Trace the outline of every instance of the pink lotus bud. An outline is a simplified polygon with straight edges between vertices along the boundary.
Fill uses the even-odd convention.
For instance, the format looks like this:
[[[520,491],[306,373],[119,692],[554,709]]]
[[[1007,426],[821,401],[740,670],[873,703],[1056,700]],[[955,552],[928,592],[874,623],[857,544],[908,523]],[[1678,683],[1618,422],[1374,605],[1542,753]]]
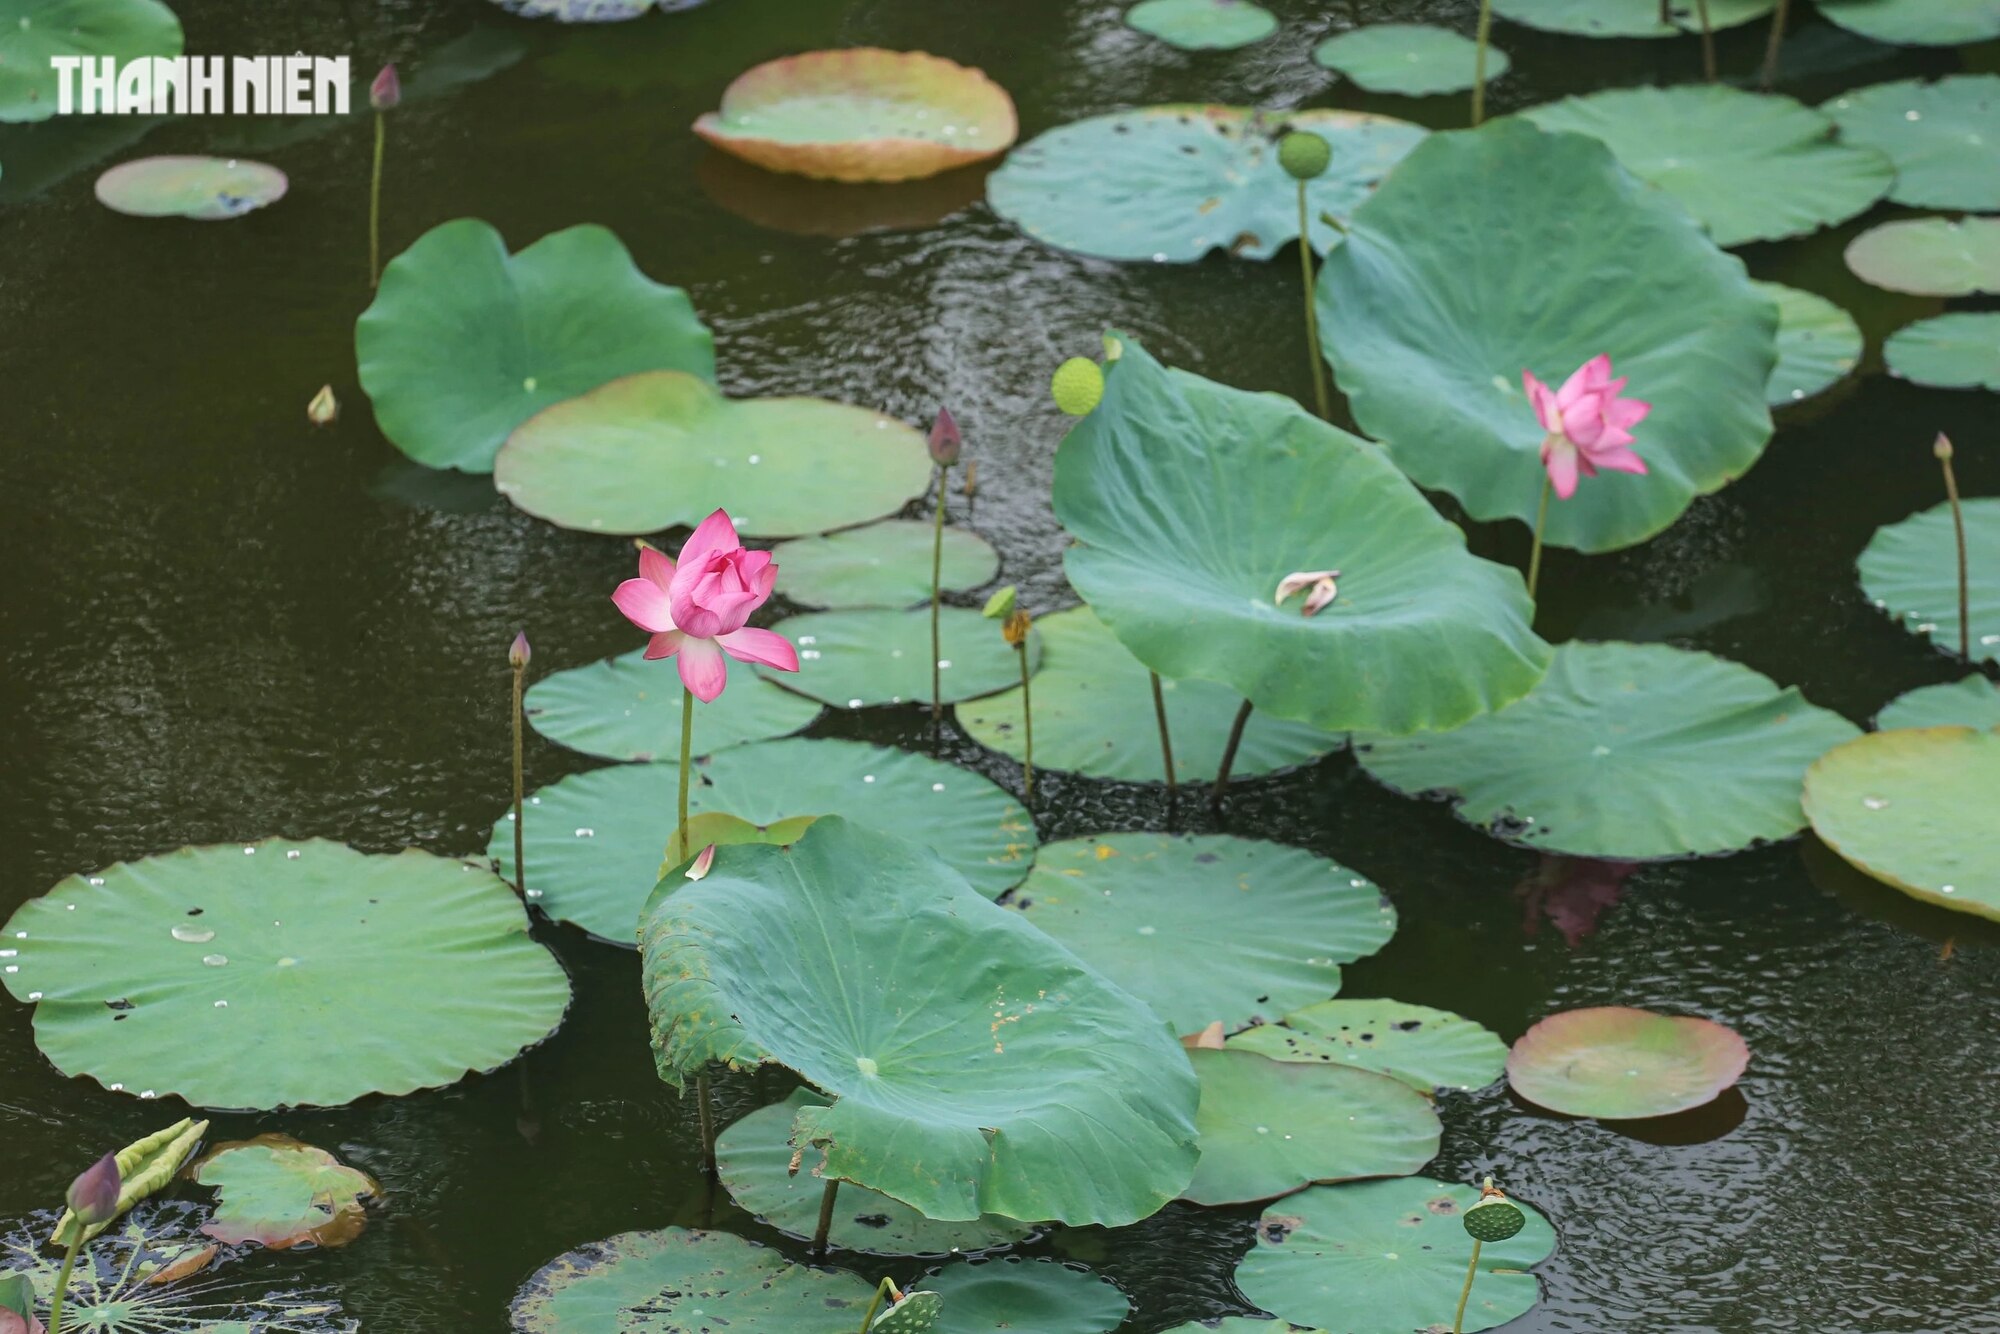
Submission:
[[[1933,448],[1934,456],[1941,460],[1950,460],[1954,454],[1953,446],[1947,435],[1941,432],[1937,435]]]
[[[949,468],[959,461],[962,448],[961,433],[949,408],[940,408],[928,436],[928,445],[932,459],[941,466]]]
[[[712,868],[716,855],[716,845],[711,843],[704,848],[684,874],[686,878],[692,881],[698,881],[706,877]]]
[[[524,631],[518,633],[509,648],[508,659],[510,667],[518,671],[527,668],[531,659],[531,647]]]
[[[1281,605],[1299,592],[1311,590],[1302,610],[1302,616],[1311,617],[1335,600],[1338,591],[1336,581],[1341,574],[1339,570],[1295,572],[1282,579],[1274,596],[1274,603]]]
[[[335,422],[339,413],[339,405],[331,384],[322,387],[308,404],[308,416],[311,423],[317,426],[325,426]]]
[[[395,66],[391,63],[383,67],[370,86],[369,100],[372,108],[379,112],[393,109],[400,103],[401,95],[400,80]]]
[[[122,1184],[114,1154],[107,1154],[78,1177],[68,1189],[67,1204],[85,1228],[109,1222],[117,1216]]]

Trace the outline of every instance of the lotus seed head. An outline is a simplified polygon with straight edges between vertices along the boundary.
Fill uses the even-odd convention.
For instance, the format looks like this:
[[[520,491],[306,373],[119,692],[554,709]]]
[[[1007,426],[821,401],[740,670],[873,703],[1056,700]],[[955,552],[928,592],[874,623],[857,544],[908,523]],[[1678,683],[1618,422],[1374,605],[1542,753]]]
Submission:
[[[1017,599],[1017,587],[1010,584],[1000,589],[990,596],[983,609],[983,615],[988,618],[1003,620],[1013,612]]]
[[[1287,134],[1280,140],[1278,154],[1281,167],[1294,179],[1302,181],[1314,179],[1322,175],[1330,165],[1331,151],[1326,140],[1317,134],[1305,131],[1294,131]]]
[[[1051,387],[1056,406],[1067,415],[1081,417],[1093,411],[1102,400],[1104,389],[1104,375],[1096,363],[1084,357],[1073,357],[1062,363],[1054,374]]]

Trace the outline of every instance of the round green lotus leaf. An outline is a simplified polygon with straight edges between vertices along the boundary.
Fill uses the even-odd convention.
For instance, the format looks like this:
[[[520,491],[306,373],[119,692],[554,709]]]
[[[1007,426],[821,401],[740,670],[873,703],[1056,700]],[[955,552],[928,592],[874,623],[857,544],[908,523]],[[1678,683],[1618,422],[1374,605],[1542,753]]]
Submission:
[[[1416,96],[1458,92],[1471,88],[1475,82],[1477,42],[1454,31],[1428,24],[1382,23],[1351,29],[1321,42],[1312,53],[1317,64],[1341,74],[1365,91]],[[1505,52],[1488,43],[1485,74],[1489,83],[1505,75],[1511,64]]]
[[[1861,586],[1876,605],[1947,654],[1958,656],[1961,642],[1956,528],[1949,503],[1944,503],[1877,530],[1858,561]],[[2000,497],[1965,500],[1962,509],[1966,537],[1972,660],[2000,663]]]
[[[923,1287],[944,1297],[944,1314],[937,1327],[939,1334],[1102,1334],[1120,1327],[1129,1311],[1131,1303],[1115,1285],[1087,1271],[1054,1261],[1007,1257],[954,1264],[923,1280]]]
[[[678,756],[684,688],[671,661],[645,661],[643,648],[612,659],[552,674],[527,689],[523,712],[536,731],[551,740],[584,753],[617,760],[673,759]],[[745,664],[730,662],[725,693],[696,709],[695,754],[706,755],[739,744],[789,735],[808,726],[822,712],[817,705],[766,681]]]
[[[1934,727],[1872,733],[1829,752],[1807,774],[1805,803],[1817,835],[1842,858],[1874,878],[1938,906],[2000,921],[2000,826],[1993,820],[1993,794],[2000,791],[2000,731],[1966,727]]]
[[[1923,687],[1905,693],[1883,708],[1877,719],[1877,727],[1882,731],[1953,726],[1968,726],[1984,730],[2000,728],[2000,686],[1983,676],[1973,675],[1954,683]]]
[[[1843,142],[1875,148],[1889,157],[1897,173],[1890,199],[1909,206],[1978,211],[2000,209],[2000,74],[1953,75],[1931,82],[1912,80],[1876,85],[1836,97],[1824,106],[1839,126]]]
[[[677,1086],[718,1060],[737,1067],[771,1063],[789,1068],[836,1100],[827,1109],[801,1108],[793,1142],[824,1148],[823,1174],[881,1191],[932,1218],[972,1220],[989,1213],[1018,1219],[1121,1225],[1150,1215],[1185,1187],[1194,1169],[1197,1086],[1184,1050],[1154,1014],[1019,916],[991,904],[935,854],[901,838],[828,815],[790,849],[747,845],[720,849],[706,878],[656,891],[641,916],[643,975],[660,1073]]]
[[[1777,338],[1778,360],[1766,386],[1766,401],[1773,407],[1794,403],[1819,394],[1852,373],[1859,363],[1865,345],[1859,327],[1846,311],[1816,294],[1765,281],[1753,285],[1776,303],[1780,317]]]
[[[1852,724],[1748,668],[1704,653],[1657,645],[1575,642],[1560,647],[1545,681],[1521,702],[1448,733],[1389,738],[1356,737],[1357,756],[1373,778],[1402,793],[1449,795],[1461,818],[1496,836],[1544,851],[1628,861],[1727,852],[1792,835],[1806,824],[1798,802],[1801,777],[1811,762],[1858,731]]]
[[[401,1094],[455,1082],[470,1072],[494,1069],[555,1031],[570,993],[561,964],[530,936],[528,920],[513,892],[481,866],[413,851],[369,856],[332,842],[269,840],[254,845],[188,848],[69,879],[18,909],[6,926],[0,979],[16,997],[36,1003],[36,1043],[60,1070],[147,1098],[174,1095],[202,1107],[249,1108],[344,1104],[371,1093]]]
[[[714,375],[713,341],[684,291],[648,280],[613,232],[591,224],[558,230],[510,257],[501,234],[483,220],[459,219],[434,228],[386,265],[375,300],[357,321],[355,338],[360,378],[383,434],[408,456],[430,467],[492,472],[496,455],[513,430],[543,410],[623,376],[656,369],[678,370],[711,381]],[[708,509],[714,508],[714,475],[703,476]]]
[[[796,1171],[792,1165],[796,1150],[791,1141],[794,1120],[801,1107],[827,1107],[827,1100],[801,1088],[784,1101],[758,1110],[731,1124],[716,1140],[716,1160],[720,1179],[738,1205],[771,1226],[800,1238],[815,1235],[825,1182],[817,1173],[824,1154],[807,1148]],[[935,1221],[892,1198],[850,1183],[841,1185],[828,1243],[834,1248],[877,1255],[935,1255],[982,1250],[1017,1242],[1032,1233],[1032,1225],[994,1216],[959,1222]]]
[[[273,1250],[303,1245],[337,1247],[355,1240],[368,1222],[364,1201],[380,1194],[380,1187],[368,1174],[347,1166],[327,1151],[281,1134],[267,1133],[248,1141],[223,1144],[210,1151],[189,1173],[193,1180],[218,1191],[215,1213],[201,1231],[227,1245],[253,1242]]]
[[[1862,234],[1848,246],[1845,257],[1848,267],[1865,281],[1888,290],[1933,296],[1962,296],[1978,294],[2000,294],[2000,219],[1968,218],[1961,220],[1929,218],[1889,222]]]
[[[1693,0],[1676,0],[1670,7],[1671,23],[1661,23],[1659,0],[1494,0],[1493,11],[1500,16],[1529,27],[1587,37],[1666,38],[1701,30],[1701,17]],[[1770,13],[1777,0],[1708,0],[1709,22],[1718,30],[1751,22]]]
[[[1076,607],[1035,621],[1044,652],[1032,686],[1036,767],[1129,782],[1163,783],[1166,776],[1149,673],[1115,638],[1088,607]],[[1214,681],[1162,680],[1177,775],[1183,782],[1212,777],[1217,769],[1240,698]],[[1244,729],[1231,777],[1239,781],[1307,763],[1343,745],[1344,737],[1254,712]],[[973,740],[1018,759],[1025,757],[1021,693],[1019,687],[957,706],[956,717]]]
[[[635,534],[694,524],[716,507],[727,508],[738,531],[747,537],[784,537],[842,527],[892,514],[927,487],[931,466],[921,432],[871,410],[814,398],[727,399],[701,378],[674,370],[627,376],[540,412],[514,430],[494,462],[495,487],[525,512],[578,531]]]
[[[1393,1333],[1447,1328],[1464,1284],[1473,1241],[1463,1230],[1462,1215],[1480,1199],[1477,1189],[1419,1177],[1317,1187],[1271,1205],[1259,1221],[1256,1244],[1235,1270],[1235,1284],[1252,1302],[1282,1318],[1339,1331]],[[1539,1300],[1539,1283],[1529,1270],[1553,1253],[1555,1231],[1539,1214],[1523,1205],[1528,1224],[1518,1236],[1483,1248],[1462,1329],[1475,1332],[1504,1324],[1528,1311]]]
[[[1329,142],[1332,166],[1307,185],[1307,214],[1312,244],[1317,252],[1338,244],[1339,234],[1321,219],[1326,212],[1344,221],[1427,132],[1400,120],[1346,111],[1312,110],[1279,115],[1234,107],[1190,104],[1147,107],[1088,118],[1051,130],[1015,151],[987,181],[987,198],[994,210],[1039,240],[1062,249],[1110,259],[1192,263],[1213,250],[1264,260],[1299,237],[1298,185],[1278,164],[1277,137],[1288,129],[1313,132]]]
[[[1276,32],[1280,24],[1273,14],[1248,0],[1142,0],[1125,13],[1127,25],[1181,50],[1233,50],[1264,40]]]
[[[1665,529],[1695,497],[1726,485],[1756,462],[1773,430],[1764,393],[1776,359],[1776,312],[1735,259],[1718,251],[1678,204],[1623,171],[1602,144],[1580,135],[1542,133],[1520,118],[1504,118],[1475,131],[1432,136],[1356,214],[1347,241],[1328,256],[1319,281],[1319,319],[1327,353],[1356,420],[1418,484],[1451,493],[1479,520],[1514,518],[1533,525],[1546,479],[1538,454],[1545,435],[1523,389],[1524,370],[1557,384],[1595,355],[1609,354],[1632,396],[1654,405],[1635,433],[1648,476],[1608,473],[1584,480],[1575,497],[1549,505],[1547,541],[1594,553],[1631,545]],[[1461,206],[1468,197],[1481,200],[1476,217]],[[1607,286],[1607,271],[1626,276]]]
[[[284,172],[260,162],[197,156],[160,156],[129,161],[110,168],[99,177],[94,190],[100,202],[114,211],[134,217],[181,217],[204,221],[232,219],[275,202],[285,195],[289,184]]]
[[[1892,375],[1927,387],[2000,390],[2000,312],[1956,312],[1923,320],[1897,331],[1884,344],[1885,363]]]
[[[1250,1050],[1194,1050],[1189,1053],[1202,1087],[1197,1122],[1202,1157],[1182,1198],[1204,1205],[1238,1204],[1275,1198],[1314,1184],[1370,1177],[1410,1175],[1437,1154],[1442,1129],[1430,1098],[1395,1079],[1349,1067],[1275,1060]]]
[[[1485,1087],[1502,1075],[1507,1047],[1496,1035],[1481,1025],[1446,1011],[1384,999],[1327,1000],[1287,1015],[1282,1023],[1256,1026],[1227,1039],[1229,1048],[1254,1051],[1281,1061],[1334,1064],[1388,1075],[1426,1093],[1438,1088],[1469,1090]]]
[[[927,606],[908,610],[864,609],[810,613],[785,619],[772,628],[797,644],[801,669],[795,674],[758,669],[767,679],[838,708],[858,708],[931,699],[931,612]],[[988,695],[1021,682],[1021,668],[1016,650],[1007,644],[998,625],[970,608],[944,607],[939,615],[941,699],[947,703]],[[1040,635],[1030,635],[1027,656],[1031,673],[1041,657]]]
[[[882,1312],[869,1327],[870,1334],[932,1334],[939,1329],[943,1311],[943,1298],[935,1292],[913,1292],[905,1294],[902,1300]]]
[[[1104,403],[1072,429],[1057,452],[1053,496],[1056,515],[1076,541],[1064,558],[1070,582],[1135,658],[1166,678],[1221,682],[1268,714],[1331,732],[1359,727],[1396,732],[1452,726],[1518,698],[1541,677],[1550,650],[1528,627],[1530,606],[1518,573],[1468,555],[1461,531],[1441,517],[1376,448],[1325,423],[1279,395],[1243,391],[1164,367],[1129,338],[1109,370]],[[1290,573],[1338,570],[1338,599],[1311,617],[1302,614],[1300,598],[1277,606],[1277,587]]]
[[[2000,38],[2000,0],[1885,0],[1818,0],[1818,9],[1825,18],[1853,32],[1876,41],[1893,44],[1951,46]]]
[[[1631,1119],[1666,1115],[1705,1105],[1737,1082],[1747,1065],[1750,1052],[1740,1036],[1728,1027],[1703,1018],[1665,1015],[1631,1007],[1609,1006],[1564,1011],[1539,1021],[1514,1043],[1507,1059],[1507,1076],[1513,1091],[1534,1104],[1566,1115],[1604,1119]]]
[[[1046,844],[1010,904],[1026,918],[1149,1006],[1177,1033],[1195,1033],[1219,1019],[1230,1031],[1325,998],[1340,989],[1340,965],[1379,951],[1395,931],[1396,913],[1376,886],[1343,866],[1294,847],[1237,837],[1122,833]]]
[[[173,10],[157,0],[0,0],[0,122],[42,121],[58,115],[60,79],[50,61],[55,57],[115,58],[121,66],[145,57],[172,58],[183,53],[183,30]],[[80,98],[79,75],[70,74],[73,96]]]
[[[774,1251],[730,1234],[671,1227],[652,1232],[628,1232],[566,1252],[537,1271],[516,1295],[509,1310],[515,1334],[606,1334],[613,1330],[673,1334],[855,1334],[875,1290],[854,1273],[793,1264]]]
[[[744,745],[698,760],[690,794],[690,812],[719,811],[767,828],[806,815],[838,815],[927,844],[988,898],[996,898],[1028,873],[1036,844],[1033,822],[1023,807],[996,785],[974,772],[918,754],[847,740],[792,738]],[[553,919],[573,923],[605,941],[632,945],[640,910],[658,880],[666,845],[674,833],[679,769],[674,763],[619,766],[572,775],[538,792],[527,802],[525,838],[529,898]],[[495,826],[488,851],[512,879],[512,821],[503,817]]]
[[[846,531],[780,543],[772,552],[779,571],[778,593],[795,604],[822,608],[905,608],[931,600],[934,531],[932,522],[889,520]],[[947,592],[974,588],[992,581],[999,572],[999,556],[985,540],[966,528],[947,526],[943,531],[941,570],[942,589]]]

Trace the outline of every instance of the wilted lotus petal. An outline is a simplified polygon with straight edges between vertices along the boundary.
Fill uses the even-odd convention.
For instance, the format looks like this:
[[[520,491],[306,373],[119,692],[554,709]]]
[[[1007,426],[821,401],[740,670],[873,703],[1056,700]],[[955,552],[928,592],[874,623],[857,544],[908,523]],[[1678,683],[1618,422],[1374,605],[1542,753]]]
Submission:
[[[685,873],[685,878],[695,882],[706,877],[712,868],[716,857],[717,845],[711,843],[704,848]]]
[[[308,418],[315,426],[324,426],[333,423],[339,415],[339,404],[331,385],[323,385],[310,402],[308,408]]]

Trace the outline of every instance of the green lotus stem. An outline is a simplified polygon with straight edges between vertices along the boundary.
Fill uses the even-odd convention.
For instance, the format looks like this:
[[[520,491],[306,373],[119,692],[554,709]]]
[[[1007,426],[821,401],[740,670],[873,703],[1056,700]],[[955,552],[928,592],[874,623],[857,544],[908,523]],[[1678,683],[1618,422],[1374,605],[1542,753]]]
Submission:
[[[933,688],[932,719],[935,724],[941,719],[941,638],[940,633],[942,534],[944,525],[947,469],[941,464],[937,469],[937,499],[934,522],[931,616],[931,660]]]
[[[1330,420],[1330,410],[1325,368],[1318,335],[1314,296],[1313,253],[1310,236],[1306,181],[1297,181],[1299,224],[1299,242],[1307,339],[1318,415],[1324,420]]]
[[[715,1156],[715,1136],[709,1083],[706,1074],[698,1074],[697,1079],[697,1106],[703,1153],[703,1171],[710,1180],[714,1180],[718,1175]]]
[[[688,846],[688,808],[691,762],[691,742],[695,695],[684,687],[681,733],[677,837],[681,858],[692,855]]]
[[[1235,716],[1222,757],[1211,795],[1210,805],[1212,809],[1219,809],[1228,784],[1235,759],[1245,729],[1254,707],[1252,701],[1246,699]]]
[[[380,209],[382,180],[386,141],[386,116],[379,109],[375,116],[375,141],[371,187],[370,214],[370,259],[371,287],[379,286],[380,268]]]
[[[885,1298],[895,1291],[892,1279],[884,1277],[878,1285],[863,1320],[859,1334],[868,1334]]]
[[[828,1178],[823,1192],[815,1234],[812,1243],[812,1255],[824,1256],[828,1249],[828,1244],[840,1182],[839,1178]]]
[[[1527,592],[1532,599],[1536,596],[1542,557],[1544,531],[1552,486],[1551,482],[1545,478],[1537,514],[1527,580]]]
[[[1663,25],[1668,25],[1672,24],[1671,0],[1659,0],[1659,7],[1658,22]]]
[[[1024,787],[1026,800],[1032,803],[1034,792],[1033,738],[1030,687],[1030,672],[1025,634],[1016,646],[1020,666],[1023,700],[1024,734]]]
[[[513,832],[515,877],[514,888],[525,903],[524,806],[524,683],[526,664],[522,663],[512,667],[512,723],[513,804],[514,824]]]
[[[1162,680],[1157,672],[1150,672],[1152,692],[1160,738],[1167,786],[1170,796],[1177,792],[1177,782],[1168,717],[1163,692]]]
[[[50,1319],[47,1326],[48,1334],[60,1334],[64,1302],[74,1265],[83,1244],[81,1228],[69,1244],[53,1290]]]
[[[1719,81],[1714,35],[1711,19],[1709,0],[1697,0],[1697,9],[1702,27],[1703,53],[1704,69],[1706,81],[1712,84]]]
[[[1967,542],[1959,490],[1956,483],[1953,461],[1953,448],[1948,438],[1940,433],[1933,451],[1940,462],[1955,529],[1957,554],[1958,604],[1960,627],[1960,655],[1971,662],[1971,629],[1969,621],[1969,571]]]
[[[1478,1262],[1483,1243],[1475,1237],[1471,1258],[1466,1278],[1458,1304],[1452,1328],[1452,1334],[1461,1334],[1464,1315],[1476,1275]]]
[[[1487,58],[1492,20],[1491,11],[1491,0],[1482,0],[1477,29],[1475,64],[1475,80],[1472,93],[1471,124],[1475,129],[1482,124],[1484,119]]]
[[[1778,75],[1781,46],[1785,34],[1790,0],[1778,0],[1773,16],[1760,85],[1764,91],[1770,91],[1774,86]]]

